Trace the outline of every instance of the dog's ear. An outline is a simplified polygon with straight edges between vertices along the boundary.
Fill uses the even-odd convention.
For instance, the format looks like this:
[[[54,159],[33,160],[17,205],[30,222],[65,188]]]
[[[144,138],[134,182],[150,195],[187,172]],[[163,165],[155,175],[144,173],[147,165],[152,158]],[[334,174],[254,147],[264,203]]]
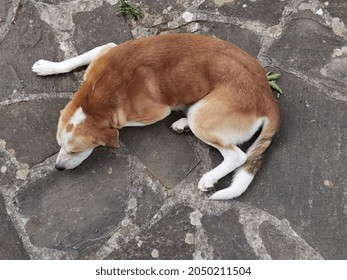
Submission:
[[[95,144],[110,147],[115,148],[119,148],[119,134],[118,129],[112,128],[105,128],[101,130],[100,129],[99,133],[95,138],[93,142]]]

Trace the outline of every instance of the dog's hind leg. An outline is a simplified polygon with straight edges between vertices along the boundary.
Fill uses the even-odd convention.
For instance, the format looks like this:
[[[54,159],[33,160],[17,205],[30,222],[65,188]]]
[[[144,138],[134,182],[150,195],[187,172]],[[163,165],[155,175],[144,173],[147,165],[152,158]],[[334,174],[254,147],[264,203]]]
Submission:
[[[203,175],[198,184],[198,188],[203,191],[207,191],[211,189],[218,180],[235,170],[238,167],[245,163],[247,159],[247,155],[240,149],[235,145],[231,145],[227,148],[216,147],[222,155],[224,159],[222,163],[210,171]]]
[[[218,180],[240,167],[244,165],[248,157],[237,145],[249,140],[262,125],[263,119],[258,117],[254,111],[254,105],[246,103],[242,100],[243,96],[233,92],[234,89],[222,88],[213,91],[205,97],[190,107],[187,114],[188,124],[192,132],[201,140],[219,150],[223,157],[222,163],[210,171],[203,175],[198,184],[198,188],[203,191],[209,191]],[[240,195],[248,186],[254,175],[242,176],[242,183],[247,184],[246,188],[240,187],[240,192],[236,186],[232,190],[236,190],[235,194],[226,198],[231,198]]]
[[[35,63],[32,67],[32,71],[41,76],[56,74],[66,73],[71,71],[79,67],[87,65],[91,63],[99,54],[104,48],[108,49],[117,45],[113,43],[110,43],[105,45],[97,47],[85,53],[80,55],[61,62],[55,62],[44,60],[40,60]]]

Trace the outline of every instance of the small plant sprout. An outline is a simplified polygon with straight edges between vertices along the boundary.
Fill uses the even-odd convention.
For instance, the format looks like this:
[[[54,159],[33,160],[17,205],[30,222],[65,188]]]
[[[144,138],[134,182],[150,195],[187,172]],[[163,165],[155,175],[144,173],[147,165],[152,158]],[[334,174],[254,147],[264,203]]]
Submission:
[[[121,14],[124,16],[131,16],[136,20],[138,21],[142,16],[141,9],[137,6],[133,4],[132,4],[127,0],[119,0],[119,7],[117,11],[117,14]]]

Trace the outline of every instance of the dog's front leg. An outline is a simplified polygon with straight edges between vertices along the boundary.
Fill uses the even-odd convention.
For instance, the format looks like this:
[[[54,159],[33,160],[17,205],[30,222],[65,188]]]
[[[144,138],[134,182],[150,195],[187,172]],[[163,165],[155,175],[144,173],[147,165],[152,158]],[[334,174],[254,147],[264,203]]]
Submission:
[[[105,45],[97,47],[83,54],[61,62],[55,62],[44,60],[38,60],[32,67],[32,71],[41,76],[56,74],[65,73],[69,72],[79,67],[87,65],[97,57],[97,56],[104,47],[112,47],[117,45],[113,43],[110,43]]]

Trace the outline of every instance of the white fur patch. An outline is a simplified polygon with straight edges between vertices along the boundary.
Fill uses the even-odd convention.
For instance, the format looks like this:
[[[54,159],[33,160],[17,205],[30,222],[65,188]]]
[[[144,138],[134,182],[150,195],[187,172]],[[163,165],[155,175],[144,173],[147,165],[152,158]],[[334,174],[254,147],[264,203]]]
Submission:
[[[228,174],[238,167],[245,163],[247,157],[245,153],[237,147],[235,146],[233,150],[224,149],[218,148],[224,158],[223,162],[219,165],[210,171],[203,175],[201,179],[198,184],[198,188],[203,191],[207,191],[212,188],[215,183],[220,179]]]
[[[237,130],[233,130],[232,127],[228,130],[216,130],[212,133],[219,139],[223,141],[224,146],[234,145],[238,145],[250,140],[257,131],[267,120],[264,116],[255,120],[252,125],[248,130],[239,131]],[[194,126],[196,119],[196,115],[200,108],[203,104],[203,101],[198,101],[190,107],[187,114],[188,122],[189,126],[193,132],[195,131]]]
[[[80,107],[79,107],[70,119],[68,123],[68,124],[72,124],[74,126],[72,130],[68,132],[66,130],[66,126],[62,132],[60,141],[59,141],[61,146],[67,150],[68,150],[68,143],[70,140],[77,125],[84,121],[86,119],[86,115],[84,113],[82,108]]]
[[[240,132],[231,130],[229,131],[221,131],[223,132],[216,131],[216,135],[219,139],[223,139],[224,145],[228,146],[229,145],[233,144],[237,145],[241,144],[250,140],[257,131],[263,124],[264,122],[264,118],[258,118],[253,124],[248,131],[244,131]]]
[[[61,134],[61,138],[59,142],[59,143],[65,151],[68,151],[68,144],[77,125],[78,125],[86,119],[86,115],[83,112],[82,108],[80,107],[77,108],[77,109],[70,119],[70,120],[67,125],[71,124],[74,126],[72,130],[68,132],[67,130],[66,132],[66,126],[63,130]]]
[[[253,175],[248,172],[243,168],[239,168],[236,174],[230,187],[227,188],[219,191],[213,194],[210,198],[212,200],[225,200],[234,198],[239,196],[246,191],[246,190],[252,181],[254,177]]]
[[[71,118],[69,122],[70,123],[74,125],[75,127],[79,124],[86,119],[86,116],[81,107],[79,107],[75,112]]]

